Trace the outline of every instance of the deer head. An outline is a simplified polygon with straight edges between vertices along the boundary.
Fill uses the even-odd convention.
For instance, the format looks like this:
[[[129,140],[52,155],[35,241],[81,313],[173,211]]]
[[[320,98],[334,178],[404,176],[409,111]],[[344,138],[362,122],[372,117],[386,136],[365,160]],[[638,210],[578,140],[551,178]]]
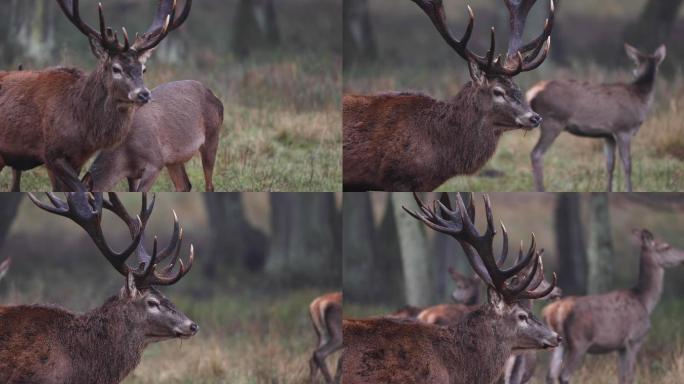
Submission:
[[[550,47],[550,38],[554,17],[554,3],[550,0],[549,15],[542,33],[530,43],[522,44],[522,35],[528,12],[536,0],[503,0],[509,12],[511,34],[507,52],[504,56],[496,55],[495,30],[492,26],[489,51],[482,57],[466,48],[474,26],[474,13],[468,5],[469,23],[461,39],[457,40],[452,34],[447,24],[444,8],[442,0],[413,0],[428,16],[441,36],[454,51],[468,62],[472,81],[468,86],[490,124],[500,131],[520,128],[531,129],[538,127],[542,120],[540,116],[534,112],[526,101],[518,85],[513,81],[513,77],[522,72],[533,70],[543,63]]]
[[[666,54],[666,47],[663,45],[659,46],[653,54],[649,55],[638,50],[634,47],[626,43],[624,45],[627,56],[633,61],[636,66],[633,72],[636,79],[651,74],[655,75],[655,73],[662,62],[665,58]]]
[[[652,260],[659,266],[663,268],[669,268],[684,264],[684,250],[672,247],[671,245],[660,238],[655,236],[648,229],[634,229],[632,232],[633,237],[636,242],[641,245],[642,253],[643,255],[648,257]]]
[[[116,32],[106,25],[102,4],[98,4],[99,16],[99,32],[80,19],[79,0],[57,0],[66,17],[88,38],[93,53],[99,62],[96,72],[102,75],[106,87],[111,98],[121,104],[145,104],[151,100],[151,94],[148,88],[144,86],[143,75],[146,70],[145,65],[153,50],[169,33],[184,23],[188,16],[192,5],[192,0],[186,0],[185,7],[179,16],[176,12],[176,0],[160,0],[154,21],[148,31],[141,35],[136,35],[135,41],[131,44],[126,29],[122,28],[123,42],[120,42]]]
[[[83,228],[109,263],[126,279],[118,297],[108,303],[105,307],[114,308],[112,316],[124,316],[129,324],[137,324],[136,329],[144,334],[145,344],[171,338],[186,338],[195,335],[199,327],[172,304],[156,287],[175,284],[191,269],[194,259],[194,249],[191,244],[187,268],[180,257],[183,233],[175,212],[173,233],[169,245],[162,250],[158,250],[158,240],[154,239],[152,253],[148,253],[142,245],[146,225],[154,207],[154,197],[148,206],[146,193],[142,195],[142,207],[138,216],[132,219],[116,194],[109,192],[109,198],[105,199],[102,194],[68,193],[65,202],[52,193],[47,193],[51,205],[43,202],[31,194],[29,196],[33,203],[44,210],[70,219]],[[133,241],[121,252],[114,251],[107,243],[101,227],[103,208],[112,212],[127,224]],[[134,268],[128,265],[126,261],[134,252],[139,265]],[[170,258],[170,262],[166,266],[161,264]],[[178,271],[174,272],[178,264]]]
[[[482,308],[482,321],[488,321],[496,324],[502,335],[511,339],[512,350],[541,349],[557,347],[561,340],[560,336],[536,318],[530,310],[520,303],[521,301],[538,299],[549,295],[556,285],[556,275],[553,273],[553,282],[544,289],[539,289],[544,279],[543,266],[541,256],[543,252],[536,250],[536,241],[533,233],[529,249],[524,254],[522,241],[517,262],[509,268],[503,268],[508,256],[508,236],[505,226],[501,223],[503,237],[502,250],[498,258],[494,257],[493,242],[496,232],[489,197],[484,195],[487,224],[486,232],[482,235],[475,227],[475,211],[472,195],[469,201],[469,205],[467,209],[461,197],[457,193],[457,209],[452,211],[450,199],[447,194],[443,194],[441,199],[433,202],[432,207],[424,204],[414,192],[414,197],[422,214],[403,208],[412,216],[425,224],[432,229],[452,236],[460,243],[472,268],[487,286],[488,301]]]
[[[454,283],[455,287],[452,293],[452,299],[456,302],[471,305],[477,304],[479,296],[480,286],[481,280],[476,274],[470,277],[460,273],[454,267],[449,267],[448,271]]]

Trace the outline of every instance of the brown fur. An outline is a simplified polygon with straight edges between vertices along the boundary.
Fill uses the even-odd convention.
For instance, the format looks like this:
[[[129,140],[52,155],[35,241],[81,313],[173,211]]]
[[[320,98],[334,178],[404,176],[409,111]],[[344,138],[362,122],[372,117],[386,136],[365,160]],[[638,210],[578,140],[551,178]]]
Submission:
[[[37,305],[25,306],[0,307],[0,383],[65,384],[94,383],[113,384],[121,382],[139,363],[144,349],[149,343],[173,337],[169,330],[151,322],[146,301],[150,296],[156,297],[162,306],[172,313],[172,321],[181,322],[190,321],[156,290],[151,289],[138,292],[133,298],[123,291],[121,295],[109,299],[103,306],[82,315],[71,313],[61,308]],[[152,336],[161,330],[167,331],[168,335],[161,337]]]
[[[532,112],[525,102],[517,86],[510,78],[497,77],[485,80],[483,84],[472,82],[465,85],[459,93],[449,101],[438,101],[426,95],[414,93],[390,93],[371,96],[345,95],[343,101],[343,158],[344,190],[431,191],[453,176],[476,173],[495,152],[499,138],[505,131],[522,127],[515,119]],[[491,91],[496,87],[503,89],[506,95],[505,102],[495,103]]]
[[[208,88],[196,81],[178,81],[162,85],[152,90],[152,101],[138,110],[133,119],[132,128],[124,142],[118,147],[102,151],[96,159],[89,171],[93,191],[110,191],[122,178],[127,178],[132,186],[137,186],[134,190],[147,191],[151,188],[159,173],[167,166],[177,191],[190,191],[191,187],[184,165],[199,151],[204,171],[206,192],[214,191],[212,176],[221,127],[223,123],[223,104]]]
[[[342,318],[343,308],[342,306],[343,296],[342,292],[334,292],[319,297],[313,300],[309,307],[309,313],[316,333],[318,338],[317,348],[314,352],[310,361],[310,378],[311,382],[315,382],[316,374],[319,369],[322,373],[326,383],[333,383],[333,378],[329,371],[325,360],[329,355],[342,348]],[[341,372],[338,370],[337,376]]]

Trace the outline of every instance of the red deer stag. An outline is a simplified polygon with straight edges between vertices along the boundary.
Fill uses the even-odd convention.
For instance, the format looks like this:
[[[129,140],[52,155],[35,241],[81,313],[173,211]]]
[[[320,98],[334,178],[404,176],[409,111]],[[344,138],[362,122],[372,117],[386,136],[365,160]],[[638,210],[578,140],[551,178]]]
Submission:
[[[561,347],[554,351],[546,382],[552,383],[558,380],[562,383],[569,383],[573,371],[577,369],[585,353],[600,354],[615,351],[619,352],[618,374],[620,383],[633,383],[636,358],[650,327],[650,315],[660,300],[663,288],[665,268],[675,267],[684,263],[684,250],[675,248],[661,239],[657,238],[647,229],[633,230],[633,236],[641,245],[641,251],[638,283],[630,289],[618,290],[603,294],[575,297],[567,297],[544,308],[543,316],[549,326],[563,335],[564,341]]]
[[[89,40],[92,51],[98,60],[95,70],[87,74],[78,69],[61,67],[35,71],[0,72],[0,167],[9,166],[17,170],[28,170],[43,164],[47,167],[54,190],[86,191],[79,178],[80,169],[93,154],[102,149],[114,147],[125,139],[130,129],[133,116],[138,107],[150,101],[150,91],[144,86],[143,77],[146,61],[155,47],[173,30],[179,27],[188,17],[193,0],[186,0],[185,8],[177,15],[176,0],[160,0],[155,19],[149,30],[130,44],[127,32],[123,29],[123,44],[118,39],[117,34],[107,27],[101,4],[99,10],[100,27],[98,31],[81,20],[78,0],[57,0],[66,16]]]
[[[46,384],[69,383],[91,383],[112,384],[121,382],[138,364],[147,345],[164,340],[189,338],[197,333],[199,327],[179,310],[155,287],[171,285],[182,279],[192,266],[195,254],[191,245],[187,268],[179,257],[182,244],[182,230],[175,216],[172,240],[166,248],[158,250],[156,237],[151,255],[142,247],[142,241],[145,227],[154,206],[154,200],[148,205],[144,194],[140,214],[135,219],[131,217],[115,194],[110,194],[107,200],[100,193],[91,198],[85,193],[68,194],[66,203],[53,194],[48,195],[52,205],[45,203],[30,195],[32,201],[46,211],[71,219],[86,231],[102,254],[113,267],[127,279],[119,294],[108,299],[102,306],[84,314],[76,314],[55,306],[0,306],[0,370],[0,382]],[[103,208],[112,211],[127,224],[133,240],[124,251],[116,252],[107,244],[101,225]],[[134,252],[138,258],[135,266],[129,266],[126,261]],[[168,265],[161,264],[170,258]]]
[[[462,245],[471,266],[488,287],[488,301],[478,309],[466,315],[454,327],[445,327],[429,324],[384,318],[370,319],[351,319],[343,321],[344,355],[342,379],[345,384],[372,383],[477,383],[488,384],[495,383],[502,374],[504,363],[516,351],[552,348],[557,346],[560,340],[558,335],[534,317],[531,312],[518,304],[518,300],[535,299],[547,295],[555,285],[555,280],[545,292],[537,289],[544,279],[541,258],[536,250],[534,236],[528,252],[520,262],[507,269],[500,268],[508,254],[508,235],[503,228],[503,248],[498,263],[494,256],[493,244],[495,232],[490,202],[485,195],[487,230],[482,236],[473,224],[474,214],[467,212],[459,194],[457,198],[458,209],[453,211],[439,201],[432,210],[415,197],[422,213],[408,212],[434,230],[453,236]],[[509,279],[522,273],[526,276],[516,284],[511,284]]]
[[[625,190],[632,192],[631,165],[631,140],[638,132],[652,106],[654,95],[654,87],[657,71],[666,54],[665,46],[661,46],[651,55],[642,53],[625,43],[626,54],[636,63],[637,67],[634,72],[636,77],[633,83],[594,84],[569,80],[542,81],[528,91],[526,97],[532,108],[544,118],[544,122],[541,126],[541,134],[538,142],[531,153],[531,159],[536,188],[539,192],[544,190],[543,171],[543,156],[559,135],[565,131],[577,136],[601,139],[605,140],[605,151],[607,174],[607,190],[612,191],[616,144],[621,158],[625,177]]]
[[[310,379],[313,384],[315,382],[317,371],[320,370],[324,377],[326,383],[332,383],[333,379],[328,369],[326,362],[327,357],[338,350],[342,349],[342,316],[343,310],[342,303],[343,297],[342,292],[336,292],[321,296],[313,300],[309,307],[309,312],[318,340],[317,347],[310,361]],[[337,376],[334,382],[338,382]],[[338,370],[337,375],[341,372]]]
[[[132,127],[126,139],[120,146],[100,152],[84,179],[84,183],[95,191],[111,191],[120,180],[127,178],[130,191],[149,191],[160,172],[166,167],[177,191],[190,191],[192,186],[186,172],[184,164],[199,152],[201,157],[205,180],[206,192],[213,192],[214,188],[212,178],[221,127],[223,123],[223,104],[208,88],[196,81],[178,81],[162,85],[152,90],[152,101],[138,110],[134,117]]]
[[[0,280],[2,280],[4,278],[8,271],[11,264],[11,258],[8,258],[1,263],[0,264]]]
[[[495,36],[492,28],[491,47],[485,56],[478,56],[466,48],[473,28],[474,18],[471,8],[469,22],[461,41],[454,38],[447,25],[442,0],[413,0],[428,16],[442,37],[455,52],[468,62],[472,81],[465,85],[456,96],[447,101],[439,101],[420,93],[387,93],[373,96],[345,95],[343,101],[343,183],[346,190],[431,191],[453,176],[474,173],[484,165],[495,152],[499,138],[504,132],[515,129],[531,130],[540,124],[542,118],[530,108],[518,86],[513,81],[513,77],[521,72],[533,70],[542,64],[548,53],[554,13],[553,1],[551,0],[549,17],[541,35],[528,44],[523,45],[521,39],[528,12],[536,0],[505,0],[510,16],[511,32],[506,58],[495,55]]]

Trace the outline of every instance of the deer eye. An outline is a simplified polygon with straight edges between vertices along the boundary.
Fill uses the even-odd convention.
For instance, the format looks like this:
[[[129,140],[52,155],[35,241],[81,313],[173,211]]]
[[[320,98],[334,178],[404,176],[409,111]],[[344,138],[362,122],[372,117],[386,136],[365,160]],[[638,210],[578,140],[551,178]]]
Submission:
[[[143,67],[142,73],[145,74],[147,72],[147,68],[145,67]]]
[[[523,321],[527,321],[528,317],[526,314],[522,313],[521,312],[518,316],[518,320]]]
[[[121,67],[117,65],[114,65],[112,68],[112,72],[115,74],[119,75],[122,74],[123,71]]]
[[[496,87],[497,88],[493,88],[493,95],[496,97],[504,97],[505,95],[505,93],[503,89]]]
[[[151,308],[159,309],[160,303],[154,300],[148,300],[147,303],[148,307]]]

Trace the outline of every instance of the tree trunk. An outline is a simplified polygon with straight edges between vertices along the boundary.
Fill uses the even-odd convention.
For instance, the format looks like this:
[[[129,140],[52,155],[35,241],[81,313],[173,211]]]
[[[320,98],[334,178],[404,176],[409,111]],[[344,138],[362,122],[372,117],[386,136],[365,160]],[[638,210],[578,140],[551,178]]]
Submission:
[[[376,235],[373,242],[375,251],[374,270],[375,280],[384,282],[381,284],[376,284],[377,290],[375,294],[378,300],[383,303],[390,303],[402,306],[405,302],[404,276],[402,268],[402,262],[400,254],[399,239],[392,200],[388,193],[385,207],[385,211],[381,221],[376,231]]]
[[[21,193],[0,193],[0,247],[2,246],[13,223],[23,196]]]
[[[665,44],[668,41],[676,21],[683,0],[648,0],[643,9],[638,19],[628,25],[625,29],[624,36],[626,42],[631,44],[642,50],[646,50],[650,53],[661,44]]]
[[[251,226],[245,216],[240,193],[205,193],[204,199],[209,219],[212,239],[211,246],[211,251],[207,256],[204,271],[206,275],[211,277],[215,276],[218,267],[226,265],[244,268],[252,272],[262,270],[268,250],[268,239],[265,234]]]
[[[374,278],[374,251],[373,242],[375,238],[370,199],[368,193],[344,193],[343,198],[343,281],[345,300],[361,302],[369,302],[374,300],[374,291],[378,283]]]
[[[233,32],[232,49],[235,55],[240,58],[246,58],[250,53],[253,48],[273,48],[280,45],[281,39],[280,30],[273,0],[240,0],[235,15],[233,23]]]
[[[372,24],[368,0],[344,0],[343,5],[343,44],[344,60],[343,64],[345,67],[355,62],[370,61],[377,59],[377,46]]]
[[[590,220],[591,224],[589,240],[588,261],[589,266],[588,289],[588,294],[594,294],[608,291],[612,287],[613,265],[613,251],[609,210],[609,201],[607,193],[593,193],[590,197]]]
[[[393,193],[391,197],[393,200],[395,216],[399,238],[405,281],[407,304],[420,307],[429,305],[433,303],[433,292],[430,271],[432,263],[428,251],[425,233],[421,223],[409,215],[403,210],[401,206],[412,207],[415,203],[410,193]]]
[[[581,195],[576,193],[558,193],[555,211],[555,231],[558,261],[558,269],[564,272],[559,275],[558,285],[566,295],[582,295],[587,293],[587,265],[586,246],[584,238],[584,228],[581,221]]]

